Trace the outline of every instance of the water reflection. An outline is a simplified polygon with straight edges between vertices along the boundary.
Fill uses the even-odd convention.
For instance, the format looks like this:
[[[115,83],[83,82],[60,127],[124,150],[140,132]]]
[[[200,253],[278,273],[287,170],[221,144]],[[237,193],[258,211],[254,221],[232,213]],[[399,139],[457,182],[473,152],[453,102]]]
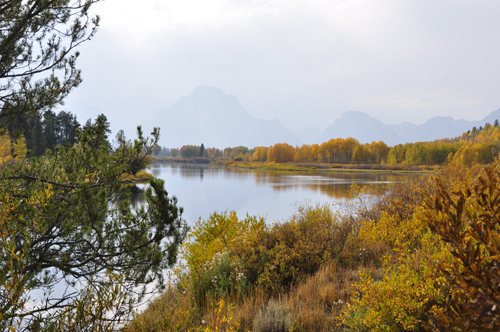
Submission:
[[[308,200],[313,202],[328,203],[339,201],[348,198],[349,189],[353,183],[362,186],[369,184],[382,184],[403,181],[409,178],[414,178],[416,175],[407,175],[372,173],[347,173],[318,171],[314,172],[295,172],[273,171],[241,169],[232,169],[207,165],[159,164],[152,167],[151,171],[154,176],[164,180],[169,195],[174,195],[178,197],[180,206],[185,208],[185,216],[191,224],[200,217],[205,218],[214,211],[235,210],[240,214],[248,213],[253,214],[268,215],[268,218],[285,218],[289,216],[297,202]],[[132,195],[131,202],[134,208],[145,203],[144,191],[138,191]]]

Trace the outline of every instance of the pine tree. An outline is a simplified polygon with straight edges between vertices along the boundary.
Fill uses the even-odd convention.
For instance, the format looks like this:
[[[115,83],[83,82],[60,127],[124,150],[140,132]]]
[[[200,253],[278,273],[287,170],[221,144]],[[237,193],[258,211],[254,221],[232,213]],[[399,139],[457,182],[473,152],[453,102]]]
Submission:
[[[45,114],[43,124],[43,133],[45,144],[45,148],[48,149],[53,150],[56,145],[56,139],[54,127],[55,114],[50,111]]]
[[[40,156],[44,154],[46,149],[45,138],[43,132],[43,128],[42,123],[39,119],[35,119],[35,122],[31,132],[31,147],[30,156]]]

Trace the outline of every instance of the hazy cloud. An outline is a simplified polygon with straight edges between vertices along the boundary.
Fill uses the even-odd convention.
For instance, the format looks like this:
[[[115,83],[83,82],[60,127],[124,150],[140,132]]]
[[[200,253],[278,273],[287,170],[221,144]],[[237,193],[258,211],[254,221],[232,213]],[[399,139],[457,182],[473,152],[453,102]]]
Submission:
[[[94,8],[102,17],[102,25],[94,40],[82,47],[81,66],[85,83],[68,98],[67,106],[82,101],[105,112],[113,122],[117,119],[135,122],[171,105],[181,96],[188,95],[198,85],[216,86],[238,97],[242,106],[254,116],[265,119],[278,118],[288,127],[301,129],[311,124],[323,129],[347,110],[363,111],[388,123],[407,121],[419,123],[435,115],[451,115],[456,118],[478,120],[500,106],[499,84],[500,28],[500,2],[493,0],[447,0],[439,1],[381,0],[377,1],[363,0],[328,1],[316,0],[194,0],[174,1],[144,0],[139,3],[128,0],[107,0]]]

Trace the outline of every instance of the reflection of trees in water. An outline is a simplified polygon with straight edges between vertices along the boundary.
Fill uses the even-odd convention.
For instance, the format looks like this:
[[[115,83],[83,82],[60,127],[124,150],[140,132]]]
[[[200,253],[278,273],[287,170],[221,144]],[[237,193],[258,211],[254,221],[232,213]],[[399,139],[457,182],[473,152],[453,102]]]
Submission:
[[[352,184],[356,184],[362,187],[368,184],[375,183],[388,183],[399,182],[418,177],[418,175],[398,174],[368,173],[356,172],[357,173],[329,172],[300,172],[257,170],[214,167],[207,165],[176,164],[169,164],[168,166],[154,167],[152,170],[152,174],[161,178],[161,174],[166,171],[171,172],[172,175],[184,178],[203,181],[203,179],[222,179],[235,185],[249,181],[255,181],[257,185],[271,187],[277,192],[305,190],[319,193],[335,199],[344,199],[349,197],[349,190]],[[145,203],[145,199],[144,192],[140,190],[132,195],[131,200],[132,206],[135,207]]]
[[[130,200],[131,206],[134,210],[138,208],[146,203],[145,191],[145,187],[140,187],[136,185],[135,185],[130,188],[131,192]]]
[[[171,165],[171,171],[173,175],[179,174],[183,178],[198,178],[202,181],[205,176],[211,178],[220,176],[224,170],[222,169],[212,168],[208,165]]]
[[[248,180],[252,176],[252,171],[247,170],[229,169],[222,168],[216,167],[212,167],[208,165],[172,165],[171,171],[173,175],[177,175],[177,173],[184,178],[199,178],[201,181],[204,178],[213,178],[222,177],[225,179],[240,181]]]
[[[404,181],[413,177],[388,174],[371,174],[349,173],[322,174],[304,175],[303,173],[283,175],[264,173],[256,174],[255,179],[258,184],[270,185],[274,191],[281,192],[302,190],[306,189],[310,191],[321,193],[336,199],[344,199],[349,197],[349,190],[353,184],[363,187],[367,185],[376,184],[384,185],[396,182]]]
[[[302,184],[280,185],[272,186],[273,190],[277,192],[296,191],[303,189],[307,189],[308,191],[319,192],[327,195],[330,197],[337,199],[343,199],[349,197],[348,193],[351,183],[340,183],[336,184]]]

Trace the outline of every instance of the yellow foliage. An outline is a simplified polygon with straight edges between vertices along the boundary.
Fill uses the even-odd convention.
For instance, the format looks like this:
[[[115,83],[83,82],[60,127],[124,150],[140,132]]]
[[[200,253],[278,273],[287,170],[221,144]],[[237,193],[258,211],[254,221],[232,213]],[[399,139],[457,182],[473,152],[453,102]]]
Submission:
[[[341,315],[341,320],[347,327],[356,331],[420,331],[422,327],[421,321],[427,322],[435,316],[438,308],[444,305],[446,298],[444,287],[446,283],[444,277],[438,273],[436,263],[446,258],[448,254],[447,247],[428,231],[420,238],[421,248],[417,250],[403,249],[399,250],[398,257],[391,255],[386,256],[384,260],[383,279],[379,281],[374,281],[369,273],[361,272],[361,281],[354,286],[359,289]]]
[[[263,217],[248,216],[244,219],[238,219],[235,211],[228,212],[226,211],[222,213],[215,212],[206,220],[199,219],[195,226],[190,231],[185,242],[181,246],[179,251],[180,259],[186,261],[185,266],[178,267],[178,272],[189,272],[193,274],[199,274],[206,263],[212,260],[215,254],[230,251],[240,245],[245,238],[249,233],[261,230],[265,227],[265,222]]]
[[[9,162],[12,158],[12,145],[9,132],[6,128],[4,129],[0,129],[0,164],[4,164]]]
[[[362,272],[360,281],[356,286],[359,290],[340,316],[345,327],[358,331],[419,331],[435,322],[449,299],[449,283],[439,268],[439,264],[450,259],[450,246],[430,231],[424,215],[430,213],[423,208],[425,197],[433,194],[436,190],[435,179],[431,177],[406,184],[398,184],[386,195],[366,211],[361,210],[361,216],[372,216],[363,223],[356,239],[368,248],[383,244],[390,249],[383,259],[383,279],[377,282],[367,273]],[[453,191],[467,185],[478,172],[478,167],[449,166],[443,173],[444,177],[442,181]]]
[[[266,161],[267,159],[268,149],[270,148],[266,147],[257,147],[255,151],[252,155],[251,160],[256,161]]]
[[[16,143],[14,143],[14,153],[15,159],[16,161],[20,161],[26,158],[27,152],[26,142],[25,137],[21,134],[17,139]]]
[[[293,161],[294,157],[295,151],[294,147],[286,143],[278,143],[268,149],[267,157],[267,161],[270,162],[282,163],[289,162]]]
[[[263,231],[250,234],[236,249],[237,254],[244,265],[248,280],[252,284],[256,284],[272,292],[281,292],[288,289],[303,278],[316,272],[323,262],[339,257],[353,226],[348,218],[344,220],[328,205],[320,205],[314,206],[304,205],[299,207],[298,212],[288,220],[282,223],[277,223]]]
[[[381,243],[385,244],[392,249],[417,248],[421,245],[420,241],[423,234],[428,230],[424,223],[420,222],[414,218],[404,219],[398,222],[395,222],[394,218],[388,215],[387,212],[383,212],[381,216],[375,221],[373,220],[365,221],[362,226],[359,233],[359,238],[365,242],[368,246]]]
[[[37,193],[34,197],[30,197],[21,201],[14,198],[5,191],[0,189],[0,251],[2,255],[4,269],[0,275],[0,314],[2,314],[0,321],[0,327],[5,322],[11,320],[20,326],[21,322],[16,316],[16,312],[24,310],[32,285],[27,284],[24,272],[26,265],[27,255],[32,239],[30,236],[30,230],[35,231],[39,230],[41,222],[41,217],[26,220],[19,215],[17,211],[22,204],[29,208],[40,210],[47,204],[47,200],[51,195],[51,187],[49,184],[45,190]],[[16,244],[18,238],[23,238],[23,245]],[[24,223],[25,227],[19,227],[19,223]]]
[[[197,329],[197,331],[209,332],[222,331],[229,332],[233,332],[238,331],[239,326],[240,326],[239,322],[233,322],[233,312],[234,306],[230,304],[226,304],[224,300],[220,299],[218,303],[218,308],[212,303],[213,310],[213,314],[210,321],[206,322],[205,321],[206,327],[202,327]]]
[[[475,178],[467,178],[460,188],[449,188],[443,181],[439,181],[439,186],[436,194],[427,201],[425,214],[422,218],[429,226],[444,242],[449,243],[451,255],[448,259],[439,262],[439,270],[446,280],[451,290],[450,302],[448,306],[440,309],[439,316],[433,323],[438,327],[448,331],[498,331],[500,327],[500,317],[496,309],[500,307],[500,203],[500,173],[498,163],[488,166],[483,173]]]

